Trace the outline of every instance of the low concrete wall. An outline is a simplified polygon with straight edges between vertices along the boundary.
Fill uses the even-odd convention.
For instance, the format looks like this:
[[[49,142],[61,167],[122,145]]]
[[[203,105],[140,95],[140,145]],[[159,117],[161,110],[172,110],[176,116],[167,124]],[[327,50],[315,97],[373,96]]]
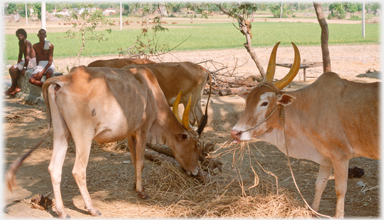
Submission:
[[[26,70],[25,75],[21,75],[19,79],[18,80],[18,85],[20,88],[22,90],[15,95],[16,97],[24,100],[30,103],[37,104],[41,106],[45,106],[45,102],[42,95],[42,91],[41,87],[36,86],[30,83],[29,82],[29,78],[31,77],[33,70]],[[58,72],[54,72],[52,77],[57,76],[63,75],[63,73]],[[46,79],[45,75],[42,78],[43,83]]]

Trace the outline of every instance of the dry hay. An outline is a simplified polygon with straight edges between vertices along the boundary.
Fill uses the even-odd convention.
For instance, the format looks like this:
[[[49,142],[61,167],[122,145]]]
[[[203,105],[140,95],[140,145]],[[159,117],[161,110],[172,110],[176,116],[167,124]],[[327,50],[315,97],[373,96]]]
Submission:
[[[160,166],[154,165],[146,175],[145,179],[146,185],[146,190],[151,196],[151,200],[161,207],[165,207],[165,213],[161,212],[164,217],[248,217],[256,218],[265,217],[271,218],[282,217],[311,217],[311,212],[302,206],[303,205],[293,199],[289,193],[277,195],[269,190],[273,187],[261,185],[246,190],[239,183],[236,173],[226,170],[213,177],[209,183],[202,184],[197,180],[189,177],[169,163],[162,163]]]
[[[158,163],[145,162],[145,169],[143,175],[143,184],[147,193],[151,198],[147,200],[139,200],[133,188],[129,186],[133,183],[134,177],[125,171],[121,173],[118,168],[107,167],[103,170],[97,168],[97,178],[91,175],[88,176],[90,191],[99,192],[92,196],[105,202],[113,203],[114,209],[107,212],[111,215],[121,216],[121,210],[127,210],[131,217],[159,217],[166,218],[170,217],[183,218],[237,217],[260,218],[294,218],[301,217],[308,218],[313,216],[312,212],[306,208],[303,202],[295,200],[289,191],[278,187],[278,179],[276,175],[266,170],[256,161],[259,167],[253,167],[251,162],[253,153],[250,145],[246,144],[233,145],[225,142],[220,148],[210,153],[208,157],[218,159],[227,154],[232,156],[232,163],[224,163],[222,172],[216,173],[210,173],[211,177],[209,182],[203,183],[196,179],[188,176],[178,166],[166,161]],[[125,148],[126,142],[119,142],[111,146],[105,145],[100,148],[119,149]],[[131,212],[127,208],[127,202],[140,207],[141,211],[137,215],[137,209]],[[101,192],[102,188],[108,188],[109,193]],[[264,178],[265,174],[271,177],[272,181]],[[120,189],[123,185],[124,190]]]
[[[233,155],[233,164],[224,163],[223,171],[219,173],[210,173],[211,177],[210,181],[204,184],[197,180],[186,175],[180,168],[169,162],[165,161],[161,163],[153,163],[145,162],[145,171],[143,174],[143,178],[145,190],[151,198],[147,200],[139,200],[133,199],[134,191],[132,188],[128,189],[130,195],[121,197],[122,191],[116,187],[117,191],[102,200],[113,202],[116,211],[126,206],[125,202],[132,202],[148,208],[140,212],[140,216],[132,215],[132,217],[170,217],[183,218],[236,217],[263,218],[283,218],[312,217],[312,212],[306,208],[303,202],[295,200],[288,190],[278,188],[278,179],[274,174],[266,170],[259,164],[259,168],[243,163],[243,159],[247,157],[251,158],[252,151],[250,146],[245,144],[234,145],[224,143],[220,148],[208,155],[213,158],[219,158],[226,154]],[[108,173],[116,178],[122,178],[120,182],[127,182],[133,181],[133,177],[129,177],[125,174],[121,174],[112,175],[110,168]],[[274,181],[269,181],[258,175],[257,172],[263,172],[273,177]],[[124,146],[110,146],[113,148],[120,148]],[[116,145],[124,145],[123,141]],[[243,168],[249,166],[249,170]],[[92,188],[93,183],[88,187]],[[122,202],[115,202],[119,200]]]

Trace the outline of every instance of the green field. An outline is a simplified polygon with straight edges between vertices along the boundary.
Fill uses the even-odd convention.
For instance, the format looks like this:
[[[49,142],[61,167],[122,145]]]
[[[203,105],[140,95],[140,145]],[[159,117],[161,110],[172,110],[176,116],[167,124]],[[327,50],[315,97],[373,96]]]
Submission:
[[[210,23],[208,24],[193,24],[173,25],[168,31],[157,34],[160,36],[160,43],[168,43],[170,49],[174,47],[189,37],[190,38],[175,50],[198,50],[211,49],[242,48],[246,38],[230,23]],[[253,47],[273,46],[276,42],[281,41],[281,45],[287,45],[293,42],[299,45],[320,45],[321,28],[318,23],[282,22],[252,22],[252,32],[253,38],[252,43]],[[365,38],[362,37],[362,26],[359,24],[328,24],[329,32],[329,44],[350,44],[379,43],[380,39],[380,24],[366,24]],[[110,40],[104,42],[88,41],[82,56],[92,56],[113,54],[117,54],[119,48],[125,49],[132,46],[136,38],[140,32],[139,28],[134,30],[113,31],[105,36]],[[79,50],[81,42],[80,39],[64,39],[65,33],[48,33],[48,40],[52,42],[55,46],[54,57],[75,57]],[[18,50],[18,41],[14,34],[5,34],[6,45],[5,54],[7,60],[17,60]],[[33,43],[38,42],[38,38],[34,33],[27,37]]]

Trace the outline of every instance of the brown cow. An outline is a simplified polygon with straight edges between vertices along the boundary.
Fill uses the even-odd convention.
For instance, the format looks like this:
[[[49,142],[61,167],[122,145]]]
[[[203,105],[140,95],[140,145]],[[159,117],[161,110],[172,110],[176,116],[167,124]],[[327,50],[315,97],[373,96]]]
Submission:
[[[193,125],[197,122],[199,134],[202,132],[207,120],[207,114],[204,114],[201,108],[201,96],[207,80],[210,75],[209,71],[199,65],[188,62],[170,62],[160,63],[150,62],[144,59],[141,63],[138,59],[134,60],[121,61],[124,59],[113,59],[109,60],[100,60],[90,63],[87,67],[100,67],[121,68],[128,65],[124,63],[133,62],[126,68],[138,67],[142,66],[137,64],[146,64],[143,66],[150,68],[155,75],[168,102],[169,106],[172,106],[180,90],[182,93],[181,103],[186,107],[190,95],[192,96],[190,116],[189,115],[190,124]]]
[[[169,106],[173,106],[175,100],[180,90],[182,94],[180,102],[186,107],[190,96],[191,96],[191,109],[189,119],[190,124],[193,125],[197,122],[199,133],[200,135],[204,128],[207,118],[207,113],[204,114],[201,107],[201,97],[205,86],[210,75],[210,72],[201,66],[190,62],[167,62],[163,63],[150,63],[142,65],[131,64],[123,68],[128,68],[144,66],[152,70],[157,79],[162,90],[168,102]]]
[[[196,132],[186,130],[188,123],[183,126],[176,118],[170,109],[157,81],[151,70],[147,68],[117,69],[80,66],[67,75],[50,78],[44,84],[42,89],[47,109],[47,119],[49,123],[52,118],[53,132],[53,152],[49,168],[54,192],[56,209],[61,218],[68,217],[63,204],[60,188],[62,167],[70,138],[76,143],[76,158],[72,173],[79,188],[87,209],[91,215],[100,215],[97,209],[93,207],[86,185],[86,171],[92,140],[102,143],[113,142],[127,138],[135,170],[135,185],[139,198],[148,198],[142,184],[142,175],[145,147],[146,142],[167,144],[172,150],[177,160],[190,176],[200,175],[197,158],[199,143],[199,138]],[[19,158],[11,165],[6,174],[7,187],[11,190],[15,180],[15,172],[25,158],[40,145],[38,144],[26,154]],[[188,108],[183,117],[189,117]]]
[[[347,189],[348,168],[349,160],[355,157],[366,157],[379,160],[379,120],[378,109],[379,105],[378,94],[379,83],[357,83],[342,79],[336,74],[332,72],[323,73],[313,84],[296,91],[286,92],[281,90],[289,84],[296,75],[300,66],[300,56],[297,47],[293,44],[295,51],[295,60],[289,74],[280,81],[272,82],[275,71],[276,52],[278,44],[276,44],[271,56],[266,78],[248,93],[242,94],[246,101],[245,110],[231,132],[234,142],[248,141],[253,137],[269,142],[275,145],[284,153],[296,158],[311,160],[320,164],[312,206],[313,210],[318,210],[322,193],[325,188],[333,166],[335,178],[335,188],[337,200],[335,217],[344,217],[344,202]]]

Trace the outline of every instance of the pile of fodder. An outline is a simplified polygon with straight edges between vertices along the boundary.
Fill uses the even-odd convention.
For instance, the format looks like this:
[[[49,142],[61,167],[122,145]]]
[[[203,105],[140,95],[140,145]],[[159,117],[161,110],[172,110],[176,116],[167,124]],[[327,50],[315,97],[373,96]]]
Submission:
[[[202,183],[195,178],[189,177],[177,166],[167,161],[161,161],[161,163],[155,163],[145,162],[145,169],[143,175],[143,184],[146,192],[151,198],[147,200],[132,200],[131,194],[127,200],[125,200],[140,206],[139,216],[137,216],[137,209],[131,212],[132,217],[191,218],[227,217],[244,218],[293,218],[302,217],[307,218],[312,217],[312,212],[306,208],[303,202],[295,200],[289,191],[278,187],[278,178],[272,173],[266,170],[256,161],[259,167],[252,167],[251,158],[252,152],[249,145],[233,145],[225,143],[221,147],[207,156],[214,158],[219,158],[225,155],[230,155],[231,159],[224,163],[222,172],[214,173],[210,173],[210,179],[207,183]],[[118,213],[122,210],[127,210],[126,203],[122,202],[114,202],[114,208]],[[271,180],[263,175],[258,176],[257,172],[263,172],[273,177]]]
[[[151,196],[151,200],[158,206],[164,209],[161,214],[161,217],[188,217],[186,218],[194,217],[221,217],[276,218],[282,218],[311,217],[311,211],[307,210],[304,205],[294,200],[289,193],[283,193],[277,194],[272,191],[273,187],[268,183],[264,184],[262,180],[256,187],[253,183],[241,181],[236,171],[232,170],[224,169],[222,173],[212,176],[210,181],[206,183],[202,183],[195,179],[187,176],[184,172],[176,168],[171,164],[166,162],[159,165],[153,164],[152,168],[148,170],[144,178],[146,191]]]

